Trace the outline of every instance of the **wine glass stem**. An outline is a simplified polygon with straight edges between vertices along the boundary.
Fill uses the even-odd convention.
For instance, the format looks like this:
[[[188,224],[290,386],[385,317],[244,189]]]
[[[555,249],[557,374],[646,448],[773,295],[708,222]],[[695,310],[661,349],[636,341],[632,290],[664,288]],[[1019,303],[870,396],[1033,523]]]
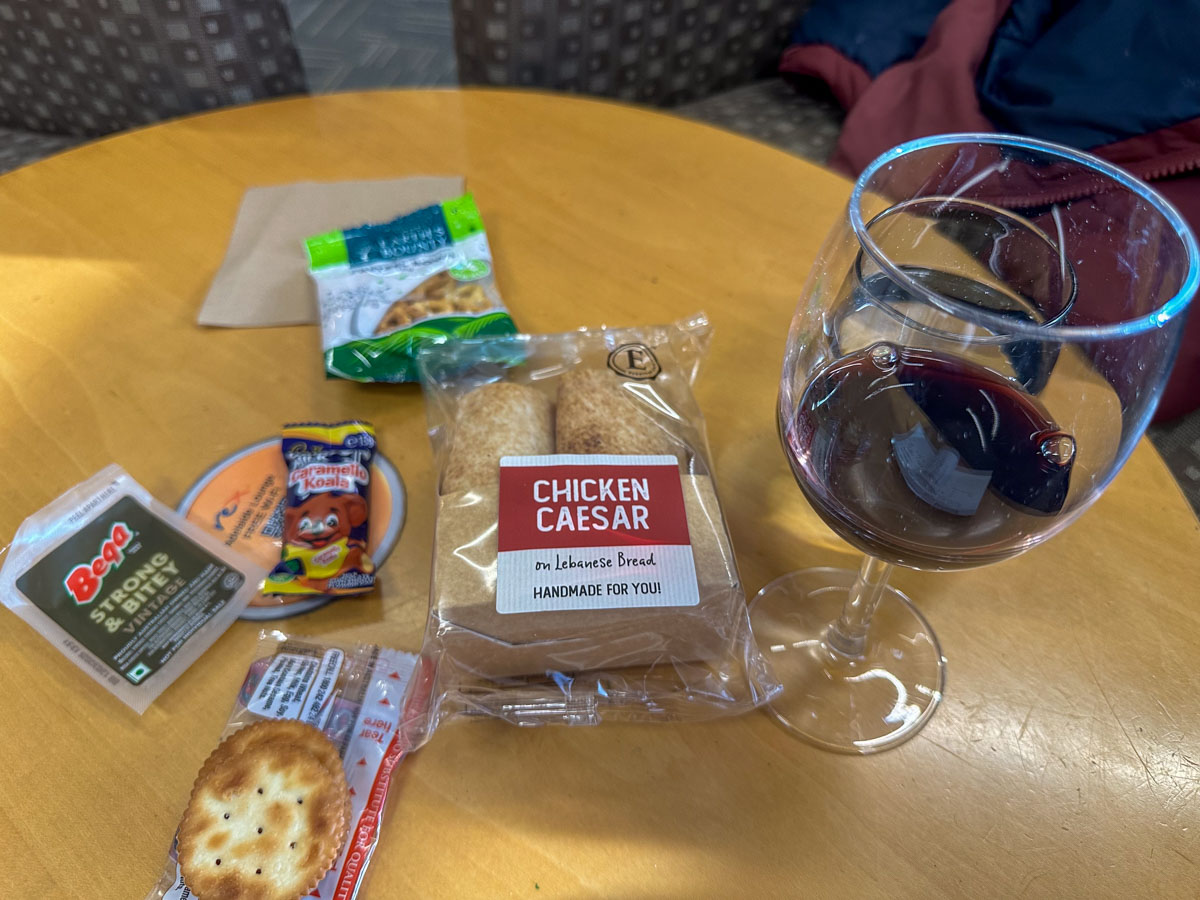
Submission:
[[[849,591],[839,619],[829,625],[826,634],[826,644],[834,652],[845,657],[862,658],[871,620],[892,570],[892,565],[870,556],[865,556],[854,584]]]

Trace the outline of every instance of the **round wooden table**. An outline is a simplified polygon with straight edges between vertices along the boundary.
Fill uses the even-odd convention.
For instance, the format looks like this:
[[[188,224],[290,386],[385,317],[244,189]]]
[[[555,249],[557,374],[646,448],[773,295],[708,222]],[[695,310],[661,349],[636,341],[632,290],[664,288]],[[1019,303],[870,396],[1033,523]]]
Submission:
[[[299,98],[204,115],[103,140],[0,177],[0,324],[0,540],[64,489],[115,460],[170,505],[213,461],[298,419],[370,418],[408,485],[410,515],[377,597],[341,602],[280,624],[293,633],[355,637],[415,651],[426,615],[435,488],[421,395],[415,386],[368,386],[323,380],[315,327],[214,331],[194,325],[199,304],[223,255],[243,190],[256,184],[464,173],[488,223],[500,287],[520,326],[534,332],[671,320],[703,308],[715,324],[714,347],[698,386],[733,539],[748,591],[797,566],[857,564],[854,554],[819,523],[794,485],[776,438],[773,409],[787,324],[810,263],[850,190],[847,181],[777,150],[680,118],[599,102],[527,93],[437,90]],[[480,720],[449,725],[400,768],[370,877],[369,896],[684,897],[711,896],[1193,896],[1200,859],[1200,681],[1200,528],[1160,460],[1144,442],[1096,508],[1050,543],[1003,565],[960,574],[898,573],[894,582],[917,600],[935,626],[950,664],[946,699],[928,727],[903,747],[868,759],[833,756],[797,742],[764,714],[699,726],[517,729]],[[0,746],[0,897],[141,898],[157,878],[195,774],[222,729],[262,626],[240,621],[140,718],[109,696],[7,611],[0,632],[4,733]]]

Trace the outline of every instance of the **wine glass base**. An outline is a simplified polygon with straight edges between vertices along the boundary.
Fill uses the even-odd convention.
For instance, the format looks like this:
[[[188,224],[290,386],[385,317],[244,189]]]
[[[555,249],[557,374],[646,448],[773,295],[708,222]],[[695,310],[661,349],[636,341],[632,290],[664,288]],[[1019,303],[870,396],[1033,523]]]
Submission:
[[[915,735],[929,720],[942,697],[945,681],[945,662],[935,634],[923,616],[902,592],[886,586],[871,622],[862,658],[853,658],[834,651],[824,639],[830,624],[838,619],[857,572],[823,567],[790,573],[765,586],[749,605],[752,628],[759,647],[769,659],[785,690],[769,703],[769,710],[782,725],[801,738],[824,749],[851,754],[869,754],[893,747]]]

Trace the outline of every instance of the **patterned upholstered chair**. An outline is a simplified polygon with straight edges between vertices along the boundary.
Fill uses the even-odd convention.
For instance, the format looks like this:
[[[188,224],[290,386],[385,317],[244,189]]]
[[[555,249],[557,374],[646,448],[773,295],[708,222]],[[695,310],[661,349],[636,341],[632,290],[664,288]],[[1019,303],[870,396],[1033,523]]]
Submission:
[[[0,171],[92,137],[186,113],[306,90],[305,80],[282,0],[0,0]]]
[[[582,92],[659,105],[678,105],[745,82],[772,69],[805,3],[801,0],[452,0],[460,81],[464,84],[521,85]]]
[[[772,142],[796,153],[824,161],[836,140],[842,114],[826,96],[798,94],[773,75],[786,40],[809,0],[451,0],[459,76],[461,84],[524,86],[585,93],[662,106]]]

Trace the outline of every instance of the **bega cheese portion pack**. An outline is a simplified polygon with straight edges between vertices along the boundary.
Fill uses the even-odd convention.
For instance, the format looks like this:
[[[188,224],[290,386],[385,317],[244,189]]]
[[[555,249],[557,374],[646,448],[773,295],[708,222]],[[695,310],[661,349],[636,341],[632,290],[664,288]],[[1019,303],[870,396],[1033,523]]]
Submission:
[[[705,317],[700,314],[677,324],[460,340],[423,347],[419,360],[432,441],[440,477],[429,620],[422,653],[435,674],[424,732],[452,717],[485,714],[517,724],[690,721],[743,713],[770,700],[781,688],[751,636],[745,597],[715,484],[703,416],[691,389],[712,332]]]
[[[413,212],[389,222],[330,232],[306,239],[311,276],[316,283],[326,376],[366,382],[408,382],[418,380],[414,354],[424,344],[465,337],[512,334],[516,329],[494,283],[492,257],[482,219],[470,193]]]
[[[408,706],[414,702],[423,708],[427,701],[414,696],[427,680],[414,674],[415,655],[372,644],[330,642],[324,639],[290,636],[278,630],[261,631],[259,644],[219,741],[223,742],[246,727],[269,720],[294,720],[320,730],[338,752],[349,793],[348,833],[333,865],[307,896],[348,900],[360,896],[366,872],[380,836],[380,827],[394,769],[412,748],[406,723]],[[162,876],[146,896],[146,900],[186,900],[193,896],[180,871],[177,839],[172,843]],[[181,812],[187,799],[180,797]]]
[[[119,466],[111,465],[71,489],[23,522],[10,545],[0,576],[0,600],[110,693],[140,713],[214,642],[245,609],[265,574],[261,567],[223,545],[217,538],[161,503]]]

